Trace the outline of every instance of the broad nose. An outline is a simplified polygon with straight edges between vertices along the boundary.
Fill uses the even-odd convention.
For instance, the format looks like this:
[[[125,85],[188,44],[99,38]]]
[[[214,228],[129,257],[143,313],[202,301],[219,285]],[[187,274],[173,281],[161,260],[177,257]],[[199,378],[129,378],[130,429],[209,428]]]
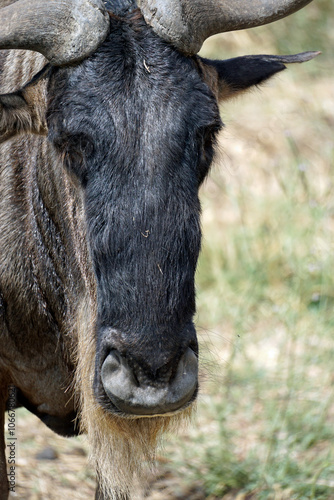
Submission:
[[[104,389],[112,404],[121,412],[129,415],[146,416],[161,415],[179,410],[183,408],[195,398],[198,385],[198,360],[196,355],[191,348],[187,348],[180,360],[176,370],[168,381],[161,382],[146,377],[140,367],[134,370],[129,364],[127,360],[117,350],[112,350],[103,363],[101,371],[101,378]]]

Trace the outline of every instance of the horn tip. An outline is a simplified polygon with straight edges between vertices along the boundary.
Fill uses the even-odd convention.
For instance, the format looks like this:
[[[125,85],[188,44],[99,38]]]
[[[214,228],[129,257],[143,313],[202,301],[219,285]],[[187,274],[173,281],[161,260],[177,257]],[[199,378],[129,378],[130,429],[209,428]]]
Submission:
[[[300,60],[300,62],[305,62],[313,59],[323,53],[320,51],[309,51],[298,54],[296,55],[299,56]]]
[[[309,61],[321,54],[321,51],[307,51],[301,53],[290,55],[278,56],[274,56],[274,58],[285,64],[297,63],[301,63]]]

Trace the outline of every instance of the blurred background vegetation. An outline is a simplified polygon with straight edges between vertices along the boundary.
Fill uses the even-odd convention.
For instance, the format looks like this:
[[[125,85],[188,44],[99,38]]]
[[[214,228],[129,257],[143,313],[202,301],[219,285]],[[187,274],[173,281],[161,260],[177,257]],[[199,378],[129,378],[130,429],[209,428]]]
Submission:
[[[334,4],[327,0],[318,0],[289,19],[249,31],[223,35],[210,39],[203,49],[205,55],[217,58],[253,53],[289,54],[309,50],[322,50],[322,55],[308,64],[292,66],[262,88],[220,108],[226,128],[221,137],[221,153],[211,176],[202,192],[204,244],[197,277],[198,303],[198,324],[202,339],[203,371],[206,377],[199,403],[198,427],[179,458],[183,476],[201,481],[208,498],[301,499],[334,499],[334,458],[333,451],[334,423],[334,246],[333,135],[334,113],[333,70]]]
[[[334,499],[334,343],[333,339],[334,321],[334,221],[333,158],[334,96],[333,82],[334,4],[331,0],[315,0],[312,4],[290,18],[265,27],[217,36],[207,41],[201,53],[207,57],[221,58],[260,53],[289,54],[310,50],[322,50],[322,55],[309,63],[291,66],[269,83],[221,107],[222,118],[226,126],[220,137],[220,150],[211,174],[201,192],[203,211],[203,249],[197,275],[197,324],[201,345],[201,389],[196,420],[177,438],[170,437],[163,457],[159,457],[157,478],[147,499],[224,499],[251,500]],[[23,414],[20,420],[18,498],[30,499],[93,498],[94,479],[86,464],[86,444],[81,440],[64,441],[52,435],[32,417]],[[55,454],[54,461],[41,461],[38,454],[50,442]]]

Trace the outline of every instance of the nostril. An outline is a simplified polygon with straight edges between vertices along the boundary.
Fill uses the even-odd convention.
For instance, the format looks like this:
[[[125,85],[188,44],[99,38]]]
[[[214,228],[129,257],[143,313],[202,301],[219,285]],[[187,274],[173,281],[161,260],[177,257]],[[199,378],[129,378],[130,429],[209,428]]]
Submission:
[[[117,350],[113,349],[109,353],[105,361],[102,366],[102,372],[104,380],[113,379],[115,383],[122,378],[126,378],[130,377],[132,383],[133,381],[139,387],[139,382],[134,371],[130,368],[126,359]]]
[[[115,373],[116,372],[121,369],[122,363],[122,362],[120,354],[115,350],[111,350],[107,357],[108,361],[107,365],[109,374]]]
[[[178,410],[194,399],[196,395],[197,387],[198,359],[192,348],[188,348],[180,360],[174,372],[174,376],[168,381],[156,379],[150,381],[145,377],[143,377],[139,366],[137,376],[126,359],[117,350],[112,350],[106,358],[102,366],[101,373],[101,379],[105,392],[113,405],[121,412],[136,415],[151,415],[162,414]]]
[[[177,369],[176,374],[171,385],[171,390],[173,391],[175,399],[176,399],[178,395],[190,393],[191,391],[195,391],[197,384],[198,364],[198,360],[197,356],[191,348],[188,348],[185,353],[182,357],[178,365]]]
[[[111,397],[110,391],[115,397],[130,397],[134,387],[139,384],[136,379],[125,358],[119,354],[116,350],[112,350],[106,358],[102,366],[101,373],[101,377],[104,388],[109,397]]]

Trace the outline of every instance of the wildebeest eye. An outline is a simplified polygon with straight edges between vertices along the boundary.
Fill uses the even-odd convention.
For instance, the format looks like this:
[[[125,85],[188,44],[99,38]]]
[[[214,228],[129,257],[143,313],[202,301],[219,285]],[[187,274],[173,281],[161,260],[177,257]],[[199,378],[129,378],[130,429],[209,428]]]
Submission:
[[[85,185],[87,181],[87,163],[94,153],[94,145],[88,134],[70,134],[66,132],[63,132],[53,138],[52,142],[59,153],[62,159],[64,166],[71,172],[75,174],[83,185]]]

